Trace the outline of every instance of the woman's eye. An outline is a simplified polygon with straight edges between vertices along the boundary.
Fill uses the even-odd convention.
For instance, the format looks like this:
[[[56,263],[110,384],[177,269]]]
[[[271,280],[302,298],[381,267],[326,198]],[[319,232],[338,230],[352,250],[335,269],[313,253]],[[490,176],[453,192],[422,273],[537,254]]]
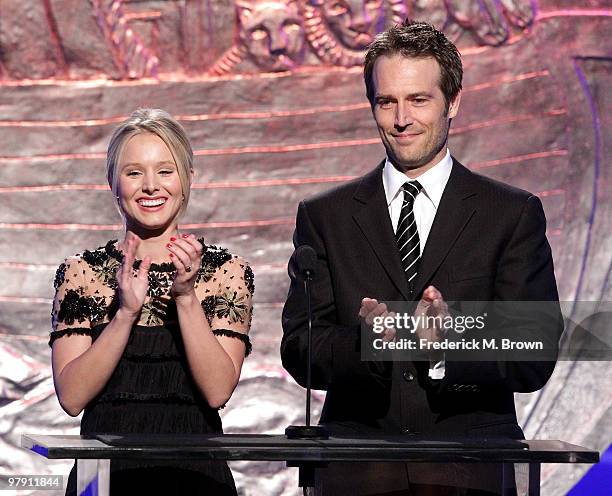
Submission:
[[[167,175],[165,176],[173,174],[174,171],[170,170],[161,170],[159,173],[162,175]]]
[[[129,171],[125,174],[129,177],[134,177],[140,174],[140,172],[138,171]]]

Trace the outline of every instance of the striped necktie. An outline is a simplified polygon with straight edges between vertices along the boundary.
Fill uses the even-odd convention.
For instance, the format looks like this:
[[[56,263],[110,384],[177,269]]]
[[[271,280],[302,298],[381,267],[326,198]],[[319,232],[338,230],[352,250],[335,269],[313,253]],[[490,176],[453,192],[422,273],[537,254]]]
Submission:
[[[396,236],[402,265],[408,282],[411,289],[414,280],[418,272],[420,257],[420,244],[416,221],[413,210],[415,198],[422,189],[422,185],[417,181],[411,181],[404,184],[402,188],[404,193],[404,197],[399,220],[396,232]]]

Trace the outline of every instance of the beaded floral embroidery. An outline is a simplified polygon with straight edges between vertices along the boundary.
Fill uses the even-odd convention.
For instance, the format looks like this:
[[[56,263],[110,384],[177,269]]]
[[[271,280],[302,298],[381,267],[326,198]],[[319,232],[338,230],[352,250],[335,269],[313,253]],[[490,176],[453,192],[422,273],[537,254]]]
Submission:
[[[102,320],[106,313],[106,309],[104,303],[104,299],[100,297],[83,296],[83,289],[76,290],[69,289],[66,293],[61,305],[57,316],[59,320],[69,325],[73,325],[75,321],[81,323],[88,319],[93,322],[94,321]]]
[[[216,299],[214,311],[217,316],[221,318],[226,318],[233,322],[244,322],[248,315],[248,304],[245,296],[239,296],[236,291],[225,291],[224,293],[216,297]]]
[[[175,269],[172,263],[153,263],[149,272],[149,282],[148,297],[143,306],[140,321],[141,325],[154,326],[177,321],[176,306],[170,296],[170,291],[175,273]],[[101,323],[105,317],[110,319],[115,312],[110,309],[117,304],[114,298],[86,295],[82,286],[75,289],[68,289],[60,302],[54,319],[68,325],[89,320],[91,324]],[[92,251],[85,251],[77,262],[76,272],[70,276],[75,277],[86,274],[86,269],[78,264],[86,263],[94,277],[89,282],[94,285],[96,281],[113,290],[117,289],[116,274],[123,260],[123,253],[116,248],[116,240],[111,240],[105,246]],[[214,316],[227,319],[233,323],[244,323],[250,316],[250,305],[247,296],[229,290],[231,286],[227,286],[221,295],[205,297],[201,302],[207,319],[211,323]],[[200,268],[196,280],[196,285],[210,281],[221,266],[233,258],[227,250],[214,246],[205,246],[203,239],[198,239],[204,246]],[[251,296],[254,290],[253,274],[248,264],[239,263],[243,273],[244,283]],[[63,262],[57,270],[54,282],[56,290],[63,284],[70,282],[66,275],[67,265]],[[134,263],[133,269],[138,270],[141,260]],[[225,268],[223,275],[228,272]]]

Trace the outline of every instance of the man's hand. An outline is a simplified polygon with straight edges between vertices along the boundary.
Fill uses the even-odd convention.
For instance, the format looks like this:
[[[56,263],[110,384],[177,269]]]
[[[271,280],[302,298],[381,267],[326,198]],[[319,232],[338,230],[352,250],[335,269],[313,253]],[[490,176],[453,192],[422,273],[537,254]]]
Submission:
[[[441,322],[448,314],[448,307],[439,290],[433,286],[429,286],[424,291],[415,311],[415,317],[423,317],[418,321],[423,322],[431,321],[433,319],[426,319],[426,317],[439,317]],[[417,327],[416,332],[418,338],[427,340],[427,342],[440,342],[445,337],[446,331],[442,326],[425,326],[421,325]],[[439,350],[430,350],[430,356],[431,360],[438,361],[443,359],[443,353]]]
[[[394,316],[395,314],[388,311],[386,304],[380,303],[375,299],[367,298],[363,298],[359,312],[359,317],[364,319],[367,325],[371,327],[373,325],[375,317],[382,317],[383,319],[388,316]],[[393,327],[386,327],[381,336],[384,341],[394,341],[396,334],[396,329]]]

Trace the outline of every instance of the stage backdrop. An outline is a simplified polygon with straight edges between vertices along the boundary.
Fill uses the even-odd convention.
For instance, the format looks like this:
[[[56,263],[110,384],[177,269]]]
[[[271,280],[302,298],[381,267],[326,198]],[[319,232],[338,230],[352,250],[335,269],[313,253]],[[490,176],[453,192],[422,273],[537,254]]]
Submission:
[[[473,170],[532,191],[541,197],[548,217],[548,235],[553,248],[561,297],[566,300],[610,300],[610,237],[612,231],[610,193],[612,51],[609,41],[612,23],[609,0],[257,0],[0,0],[0,417],[0,472],[4,474],[68,473],[69,463],[51,463],[19,449],[20,433],[76,433],[78,422],[62,412],[54,395],[47,342],[53,275],[65,257],[117,237],[120,222],[104,179],[105,148],[112,128],[138,106],[162,107],[176,116],[186,128],[195,148],[196,180],[184,228],[249,259],[257,278],[252,338],[255,350],[245,363],[242,381],[222,415],[227,432],[282,432],[286,425],[302,421],[303,392],[283,370],[279,361],[280,315],[288,284],[286,271],[297,204],[302,199],[368,171],[382,159],[383,151],[365,98],[360,66],[364,48],[379,30],[406,17],[430,21],[444,30],[460,47],[466,69],[461,114],[454,120],[449,144],[454,155]],[[519,416],[528,437],[560,439],[603,450],[611,441],[612,368],[605,362],[560,362],[549,385],[540,393],[518,396]],[[296,495],[296,471],[275,463],[233,463],[234,474],[244,495]],[[544,495],[562,495],[588,467],[548,465],[543,469]],[[323,393],[316,394],[315,408],[320,409]]]

